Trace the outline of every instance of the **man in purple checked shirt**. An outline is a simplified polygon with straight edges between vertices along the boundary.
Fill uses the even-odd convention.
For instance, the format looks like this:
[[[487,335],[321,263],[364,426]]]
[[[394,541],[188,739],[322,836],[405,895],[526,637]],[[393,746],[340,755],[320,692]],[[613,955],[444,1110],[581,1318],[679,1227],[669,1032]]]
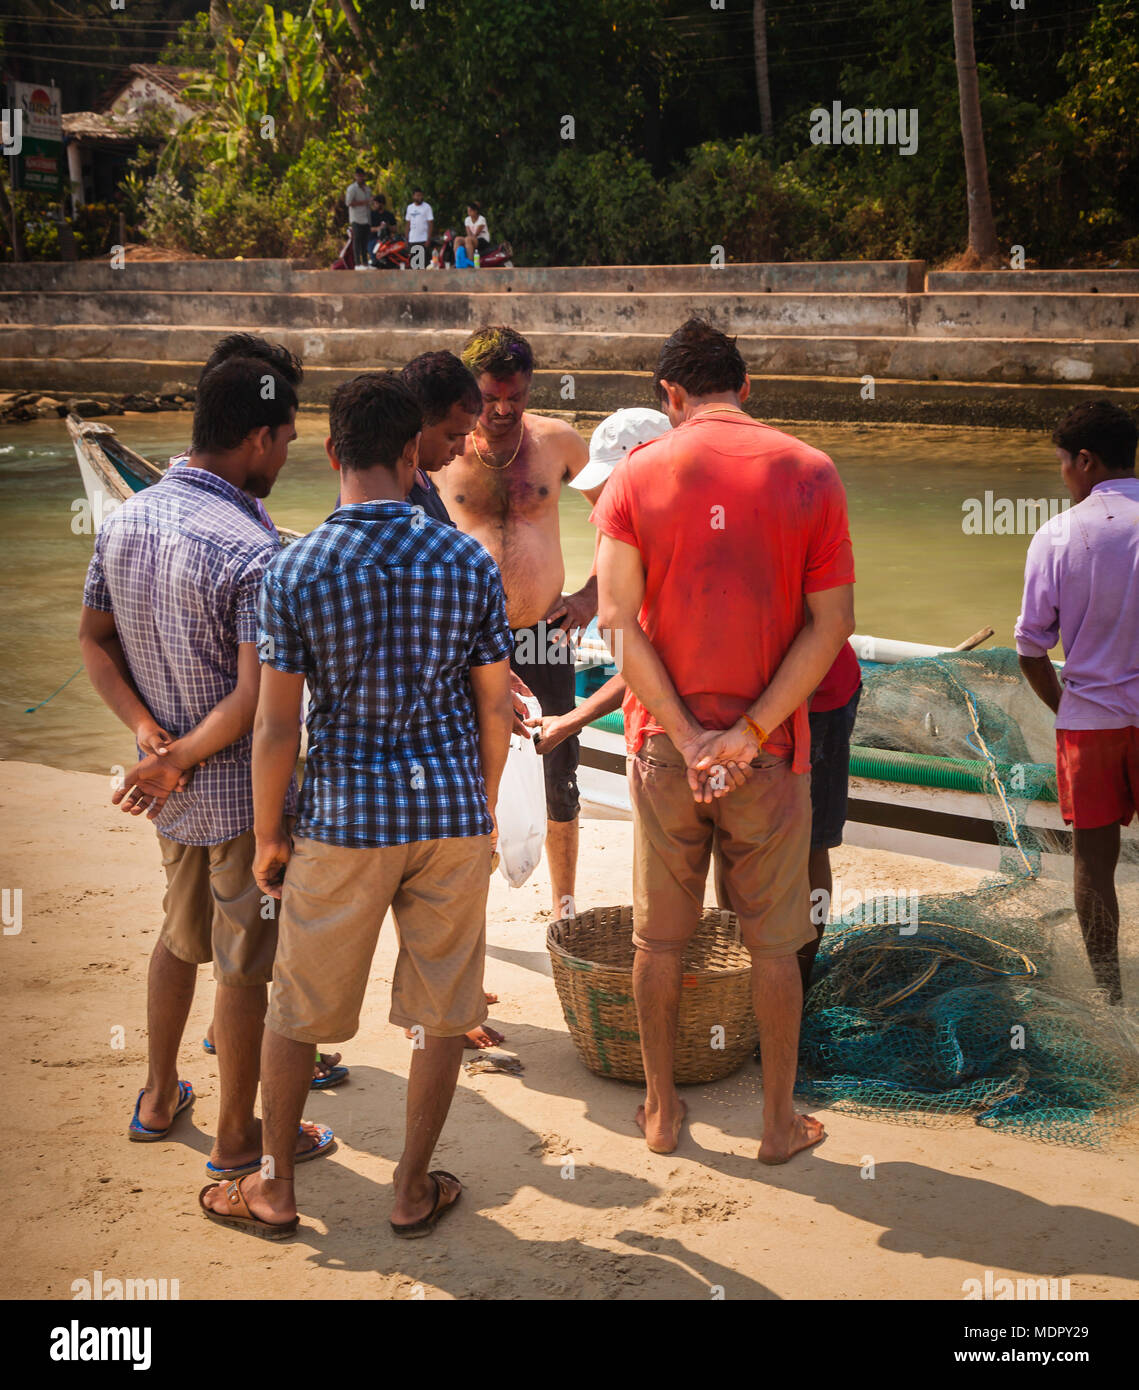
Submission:
[[[261,1134],[252,1109],[259,1078],[260,1037],[276,944],[276,916],[266,913],[253,874],[251,731],[259,686],[256,598],[265,569],[281,547],[261,522],[252,498],[267,496],[285,462],[294,431],[297,396],[293,384],[265,359],[229,357],[204,374],[199,383],[189,461],[124,503],[99,531],[85,586],[79,637],[86,669],[100,697],[134,733],[141,759],[112,798],[125,812],[146,812],[155,823],[167,882],[163,927],[151,958],[148,982],[148,1073],[127,1132],[133,1142],[161,1141],[193,1099],[192,1087],[177,1076],[177,1058],[199,963],[214,962],[221,1090],[218,1131],[207,1168],[213,1177],[236,1177],[260,1165]],[[306,1124],[298,1137],[297,1159],[319,1156],[333,1144],[331,1130]]]

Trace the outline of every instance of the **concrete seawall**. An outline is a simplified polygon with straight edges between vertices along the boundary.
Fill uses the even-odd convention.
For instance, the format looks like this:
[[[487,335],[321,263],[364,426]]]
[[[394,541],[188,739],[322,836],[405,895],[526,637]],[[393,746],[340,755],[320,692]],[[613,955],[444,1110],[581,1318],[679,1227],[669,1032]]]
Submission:
[[[735,336],[763,399],[810,418],[928,419],[1034,425],[1054,416],[1071,394],[1105,390],[1139,406],[1139,271],[926,273],[922,262],[810,263],[729,266],[529,268],[472,272],[331,272],[288,261],[209,262],[0,266],[0,388],[99,393],[194,383],[201,362],[223,332],[262,331],[304,357],[307,400],[322,400],[337,382],[361,370],[397,366],[427,348],[457,348],[480,322],[511,322],[531,340],[540,371],[536,384],[550,406],[605,409],[611,404],[605,378],[650,373],[664,338],[686,317],[698,313]]]

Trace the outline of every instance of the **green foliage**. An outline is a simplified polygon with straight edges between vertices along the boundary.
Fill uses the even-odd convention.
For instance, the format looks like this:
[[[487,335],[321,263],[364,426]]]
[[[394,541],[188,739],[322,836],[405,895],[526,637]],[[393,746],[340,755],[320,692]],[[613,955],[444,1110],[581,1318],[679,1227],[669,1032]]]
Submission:
[[[184,24],[162,58],[206,73],[188,94],[204,104],[200,115],[166,144],[162,177],[145,186],[146,233],[168,245],[213,254],[334,256],[346,226],[342,193],[358,161],[400,214],[414,183],[422,183],[440,229],[460,225],[467,200],[481,201],[494,235],[513,241],[519,264],[708,260],[715,245],[732,261],[789,258],[921,257],[936,262],[963,249],[966,205],[951,9],[946,0],[870,0],[836,7],[830,0],[768,0],[767,27],[775,131],[770,140],[758,137],[750,0],[728,0],[722,12],[676,0],[429,0],[427,11],[370,0],[314,0],[302,14],[283,0],[229,0],[233,29],[219,45],[203,12]],[[1135,260],[1139,237],[1139,151],[1130,116],[1139,105],[1139,0],[1101,0],[1089,10],[1058,0],[1034,0],[1029,12],[973,7],[983,120],[998,239],[1041,265],[1079,258]],[[810,111],[838,99],[848,108],[918,109],[919,149],[910,157],[891,147],[810,145]],[[36,246],[54,245],[55,229],[41,217],[29,237]],[[137,179],[122,187],[123,206],[144,211]]]
[[[511,165],[510,181],[518,191],[515,201],[495,215],[494,234],[524,246],[526,264],[633,264],[653,261],[666,251],[666,232],[661,220],[664,196],[647,163],[623,151],[588,154],[571,150],[561,151],[546,166]]]
[[[179,165],[266,163],[281,173],[309,140],[325,134],[336,106],[339,85],[335,80],[327,46],[346,25],[342,11],[327,4],[313,3],[302,18],[283,10],[279,16],[267,3],[247,40],[233,39],[232,44],[238,54],[235,72],[229,74],[226,50],[218,50],[214,71],[184,88],[184,97],[201,105],[201,112],[180,128],[170,146],[170,157]]]
[[[298,256],[317,255],[334,259],[344,242],[347,217],[344,195],[356,163],[362,158],[371,171],[370,186],[374,192],[384,192],[389,207],[400,214],[410,196],[410,175],[397,163],[377,168],[377,160],[362,149],[352,134],[337,130],[324,139],[310,141],[285,174],[274,201],[280,221],[290,229],[289,254]]]

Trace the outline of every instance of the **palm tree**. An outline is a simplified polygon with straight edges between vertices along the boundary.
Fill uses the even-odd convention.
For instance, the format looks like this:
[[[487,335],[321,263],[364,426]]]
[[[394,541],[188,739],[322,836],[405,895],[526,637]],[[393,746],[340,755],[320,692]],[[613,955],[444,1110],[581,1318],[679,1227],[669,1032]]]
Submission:
[[[771,137],[773,130],[773,122],[768,71],[766,21],[766,0],[753,0],[753,25],[754,57],[760,117],[761,133],[766,137]]]
[[[955,50],[959,93],[960,121],[963,139],[967,186],[969,252],[982,264],[994,264],[998,258],[998,246],[990,195],[979,94],[979,88],[974,44],[971,0],[952,0]]]

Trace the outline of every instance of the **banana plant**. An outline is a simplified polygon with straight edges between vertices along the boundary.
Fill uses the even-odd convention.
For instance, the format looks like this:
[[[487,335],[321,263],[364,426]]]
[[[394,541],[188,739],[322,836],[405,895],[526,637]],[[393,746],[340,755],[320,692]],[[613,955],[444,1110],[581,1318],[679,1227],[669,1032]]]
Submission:
[[[214,71],[184,88],[185,97],[201,109],[176,132],[162,158],[169,163],[190,155],[194,160],[230,165],[263,152],[266,145],[285,160],[299,153],[306,141],[326,129],[328,112],[338,99],[339,85],[329,80],[333,44],[347,25],[342,12],[321,0],[315,0],[302,16],[285,10],[278,16],[268,3],[245,40],[229,35],[229,55],[220,45]]]

